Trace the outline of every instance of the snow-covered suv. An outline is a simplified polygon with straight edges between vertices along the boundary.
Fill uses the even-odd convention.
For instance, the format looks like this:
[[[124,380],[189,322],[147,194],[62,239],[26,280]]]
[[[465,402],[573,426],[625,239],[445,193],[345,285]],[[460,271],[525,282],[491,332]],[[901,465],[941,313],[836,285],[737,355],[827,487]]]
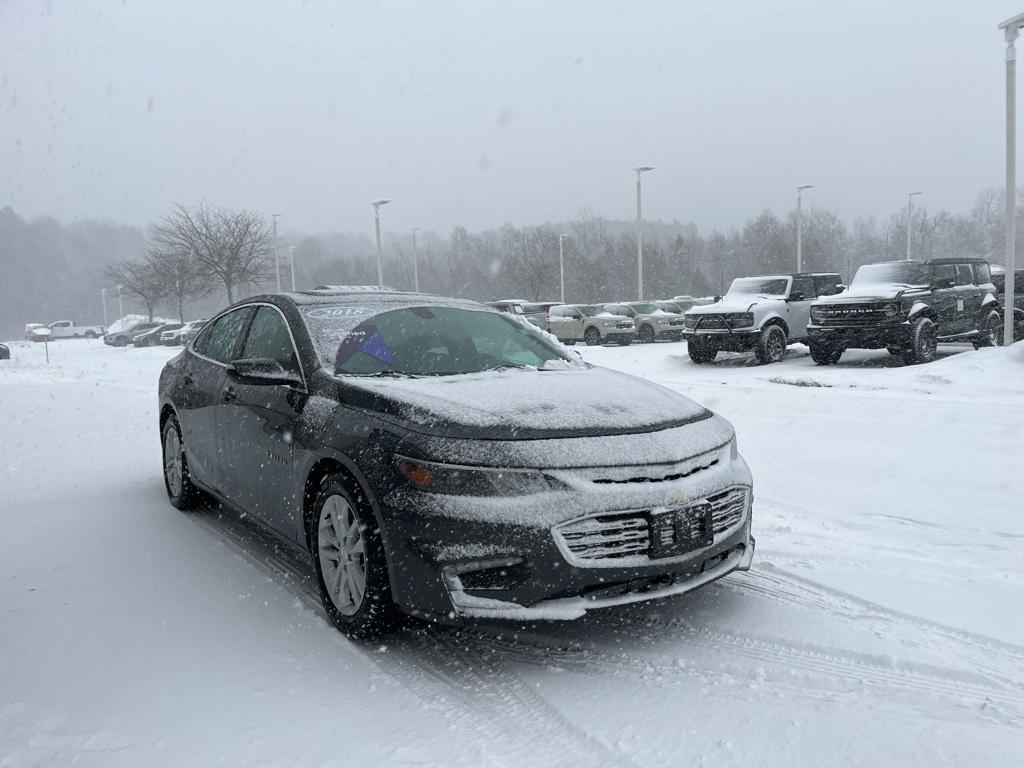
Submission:
[[[713,361],[719,351],[745,351],[753,349],[760,363],[780,362],[783,358],[788,344],[806,340],[810,306],[817,297],[839,293],[843,288],[838,273],[801,274],[736,278],[721,301],[708,305],[692,307],[685,315],[684,336],[688,343],[688,352],[692,361],[699,364]]]
[[[627,345],[636,337],[636,327],[634,321],[629,317],[612,314],[604,305],[556,305],[549,310],[547,321],[548,330],[561,342],[572,345],[581,340],[590,346],[611,342]]]

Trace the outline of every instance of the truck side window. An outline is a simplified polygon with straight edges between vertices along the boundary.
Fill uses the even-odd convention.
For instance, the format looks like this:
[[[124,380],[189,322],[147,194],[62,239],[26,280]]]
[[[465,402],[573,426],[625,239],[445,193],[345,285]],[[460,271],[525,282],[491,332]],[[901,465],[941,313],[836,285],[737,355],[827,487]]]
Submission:
[[[957,286],[972,285],[973,280],[972,270],[970,264],[958,264],[956,267],[955,281]]]

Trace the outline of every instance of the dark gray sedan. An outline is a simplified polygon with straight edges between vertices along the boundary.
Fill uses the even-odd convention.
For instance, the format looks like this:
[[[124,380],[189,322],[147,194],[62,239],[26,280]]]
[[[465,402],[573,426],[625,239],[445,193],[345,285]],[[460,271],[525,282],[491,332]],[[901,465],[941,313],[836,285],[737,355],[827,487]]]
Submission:
[[[684,593],[751,564],[754,546],[751,530],[752,481],[729,423],[687,398],[643,379],[582,363],[530,326],[474,302],[395,292],[318,290],[248,299],[215,316],[184,351],[167,363],[159,380],[159,414],[166,490],[173,505],[189,509],[206,493],[244,512],[276,535],[309,550],[326,613],[340,630],[362,638],[386,630],[403,614],[454,624],[470,617],[525,620],[577,618],[594,609]]]

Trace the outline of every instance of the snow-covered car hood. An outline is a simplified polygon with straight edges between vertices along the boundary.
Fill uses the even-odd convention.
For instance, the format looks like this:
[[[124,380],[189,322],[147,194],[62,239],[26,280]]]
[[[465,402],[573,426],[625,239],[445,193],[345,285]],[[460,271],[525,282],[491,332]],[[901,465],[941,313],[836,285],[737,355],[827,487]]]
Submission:
[[[695,306],[686,312],[687,315],[716,315],[726,313],[737,313],[751,311],[754,305],[760,308],[768,306],[782,306],[786,304],[782,298],[752,295],[740,297],[734,297],[726,296],[720,301],[713,304]]]
[[[710,418],[710,412],[690,399],[654,383],[606,368],[581,366],[563,370],[506,370],[452,376],[408,378],[339,377],[341,402],[371,410],[414,431],[486,440],[509,440],[625,434],[667,429]]]
[[[838,304],[856,302],[895,300],[904,296],[925,295],[930,291],[924,286],[905,286],[878,284],[870,284],[859,287],[850,287],[840,293],[820,298],[814,303],[821,304]]]

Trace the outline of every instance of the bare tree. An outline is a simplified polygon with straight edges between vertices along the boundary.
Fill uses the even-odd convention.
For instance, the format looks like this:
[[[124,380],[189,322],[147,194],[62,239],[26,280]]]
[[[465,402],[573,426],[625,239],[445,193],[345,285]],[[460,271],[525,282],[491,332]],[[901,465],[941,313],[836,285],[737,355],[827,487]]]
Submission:
[[[156,305],[169,294],[170,289],[166,274],[149,261],[127,261],[114,262],[106,266],[104,273],[107,278],[121,286],[129,293],[134,295],[141,299],[146,306],[149,320],[153,320]]]
[[[229,303],[234,302],[234,291],[238,286],[267,279],[274,272],[271,260],[274,242],[271,227],[262,217],[249,211],[234,212],[201,204],[192,209],[179,204],[158,224],[151,229],[150,237],[156,250],[167,253],[187,254],[198,263],[203,274],[218,279],[223,284]]]
[[[161,274],[167,286],[168,296],[175,299],[179,320],[185,322],[184,304],[186,300],[203,296],[213,289],[208,275],[204,272],[201,264],[191,253],[181,250],[152,247],[147,256],[147,263],[155,270]]]

